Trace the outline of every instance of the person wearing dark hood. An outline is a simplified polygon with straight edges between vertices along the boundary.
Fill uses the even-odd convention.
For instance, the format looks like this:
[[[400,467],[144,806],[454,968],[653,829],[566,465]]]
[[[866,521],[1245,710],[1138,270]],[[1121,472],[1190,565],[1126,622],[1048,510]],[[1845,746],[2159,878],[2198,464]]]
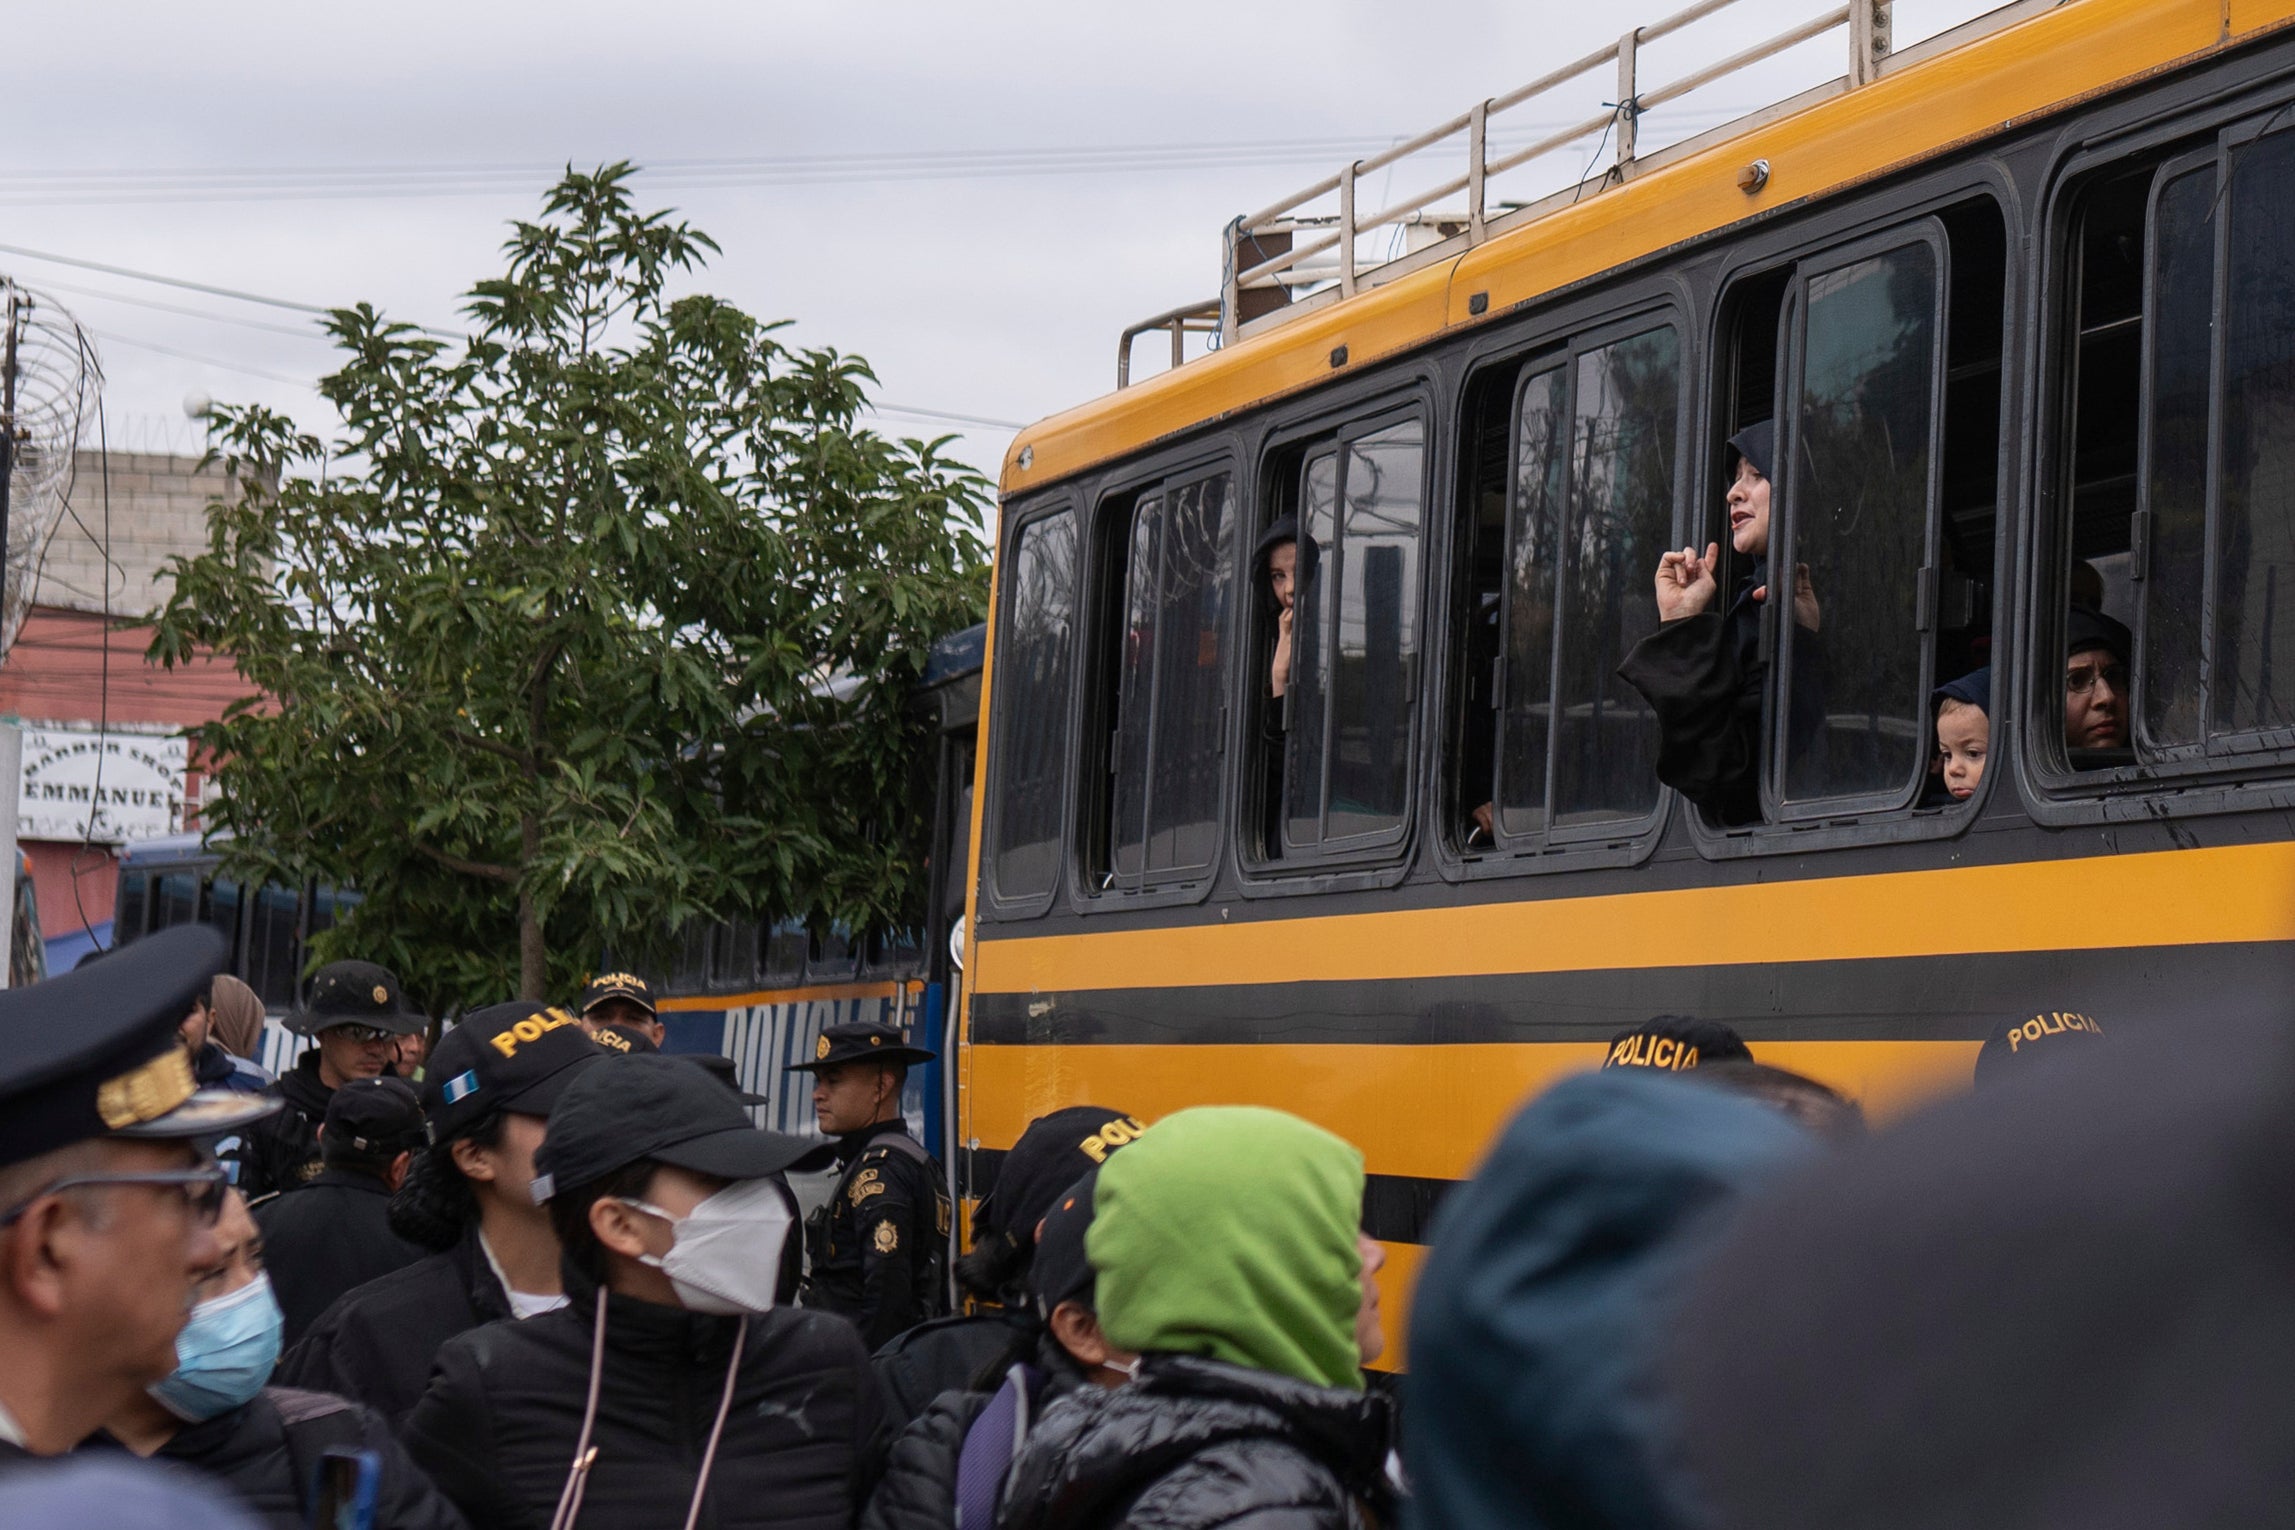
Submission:
[[[547,1113],[578,1075],[607,1058],[567,1012],[521,1000],[475,1011],[442,1037],[431,1058],[422,1095],[431,1143],[412,1159],[389,1211],[393,1229],[434,1254],[350,1291],[321,1314],[279,1367],[282,1384],[342,1394],[374,1407],[397,1428],[420,1398],[439,1346],[458,1333],[503,1318],[526,1318],[563,1306],[559,1245],[547,1213],[533,1198],[534,1156],[545,1135]]]
[[[1445,1200],[1413,1298],[1405,1405],[1406,1526],[1466,1530],[1525,1530],[1561,1526],[1656,1530],[1697,1525],[1695,1498],[1679,1479],[1658,1347],[1649,1339],[1714,1219],[1819,1152],[1818,1139],[1775,1108],[1706,1077],[1751,1064],[1722,1062],[1687,1072],[1626,1066],[1565,1079],[1519,1112],[1473,1179]]]
[[[897,1426],[906,1424],[943,1392],[994,1390],[1012,1365],[1029,1357],[1039,1347],[1044,1321],[1029,1296],[1028,1276],[1037,1252],[1037,1226],[1067,1190],[1146,1129],[1135,1117],[1117,1110],[1081,1104],[1034,1119],[1002,1160],[992,1187],[973,1212],[974,1246],[954,1265],[958,1286],[974,1305],[973,1312],[922,1324],[881,1347],[874,1360]]]
[[[216,1034],[216,989],[228,975],[219,974],[215,985],[198,996],[180,1028],[180,1035],[192,1065],[194,1077],[200,1088],[249,1093],[263,1093],[274,1081],[264,1069],[226,1046]]]
[[[2067,614],[2068,634],[2064,675],[2066,747],[2075,751],[2124,749],[2129,743],[2128,718],[2129,685],[2127,667],[2132,646],[2129,631],[2123,624],[2100,611],[2074,605]]]
[[[238,1186],[252,1201],[268,1194],[298,1190],[317,1177],[322,1168],[317,1135],[334,1091],[349,1078],[377,1078],[390,1070],[399,1037],[426,1026],[427,1018],[405,1007],[398,981],[388,970],[368,962],[342,961],[321,968],[313,979],[308,1004],[288,1019],[289,1029],[316,1040],[271,1089],[285,1107],[247,1133],[241,1152]]]
[[[1682,1312],[1667,1342],[1679,1409],[1697,1422],[1687,1456],[1716,1530],[1906,1530],[1968,1526],[2005,1530],[2284,1525],[2295,1497],[2295,1453],[2288,1450],[2288,1377],[2295,1364],[2295,1286],[2288,1274],[2295,1201],[2295,1039],[2282,1014],[2214,1015],[2206,998],[2155,1034],[2072,1041],[2073,1054],[1940,1105],[1749,1207],[1684,1284]]]
[[[835,1139],[839,1176],[830,1197],[809,1218],[804,1232],[810,1265],[801,1304],[850,1318],[872,1352],[909,1329],[946,1312],[945,1278],[951,1207],[945,1176],[931,1152],[909,1135],[900,1107],[908,1065],[932,1060],[934,1053],[910,1044],[899,1028],[879,1022],[852,1022],[823,1028],[813,1060],[790,1065],[790,1071],[813,1073],[813,1103],[820,1130]]]
[[[1032,1422],[1050,1400],[1087,1384],[1111,1388],[1126,1382],[1139,1357],[1116,1349],[1105,1338],[1095,1308],[1095,1279],[1085,1246],[1094,1208],[1096,1169],[1060,1194],[1039,1220],[1026,1282],[1026,1302],[1037,1320],[1035,1341],[984,1389],[944,1392],[894,1441],[885,1472],[862,1519],[862,1530],[936,1530],[993,1525],[1010,1463],[1025,1445]]]
[[[1759,821],[1762,710],[1768,664],[1760,657],[1761,608],[1770,596],[1771,496],[1774,447],[1774,422],[1762,422],[1738,432],[1729,442],[1736,463],[1726,502],[1732,549],[1750,564],[1726,606],[1719,608],[1720,545],[1710,543],[1702,556],[1691,547],[1663,554],[1654,579],[1660,627],[1633,648],[1616,672],[1650,701],[1660,725],[1659,780],[1727,824]],[[1809,635],[1821,630],[1821,609],[1806,565],[1796,568],[1791,599],[1792,620]],[[1821,719],[1811,689],[1819,666],[1805,660],[1795,666],[1801,678],[1791,705],[1797,738]]]
[[[341,1398],[264,1385],[280,1350],[281,1314],[265,1271],[262,1238],[242,1199],[233,1191],[217,1224],[222,1259],[194,1287],[194,1305],[178,1341],[176,1370],[116,1411],[85,1451],[116,1449],[201,1472],[224,1483],[273,1530],[301,1530],[312,1523],[312,1493],[321,1459],[329,1449],[373,1450],[378,1460],[377,1496],[372,1530],[465,1530],[464,1520],[408,1459],[379,1416]]]
[[[1990,749],[1990,669],[1987,665],[1951,681],[1932,692],[1936,741],[1935,783],[1951,801],[1966,801],[1974,796],[1981,783]]]
[[[1086,1245],[1102,1336],[1133,1378],[1119,1389],[1077,1388],[1048,1403],[1012,1464],[998,1521],[999,1530],[1182,1530],[1239,1524],[1278,1524],[1298,1530],[1361,1530],[1391,1522],[1390,1412],[1384,1397],[1366,1392],[1363,1368],[1383,1350],[1375,1279],[1384,1251],[1359,1230],[1365,1180],[1361,1154],[1341,1139],[1299,1118],[1260,1107],[1189,1108],[1162,1120],[1096,1174]]]
[[[882,1454],[882,1408],[865,1351],[844,1319],[776,1304],[780,1246],[794,1228],[786,1199],[770,1178],[823,1151],[805,1140],[757,1129],[717,1082],[669,1056],[632,1056],[586,1072],[557,1103],[539,1159],[539,1182],[564,1248],[570,1305],[522,1324],[492,1326],[450,1341],[404,1434],[409,1451],[474,1523],[504,1530],[645,1530],[704,1521],[717,1529],[849,1526]]]
[[[254,1213],[262,1232],[264,1258],[284,1320],[283,1344],[293,1346],[327,1307],[350,1290],[423,1258],[427,1250],[400,1237],[389,1224],[389,1199],[404,1180],[413,1152],[425,1144],[425,1119],[415,1090],[401,1078],[349,1080],[333,1094],[321,1132],[322,1172],[302,1193],[268,1198]]]

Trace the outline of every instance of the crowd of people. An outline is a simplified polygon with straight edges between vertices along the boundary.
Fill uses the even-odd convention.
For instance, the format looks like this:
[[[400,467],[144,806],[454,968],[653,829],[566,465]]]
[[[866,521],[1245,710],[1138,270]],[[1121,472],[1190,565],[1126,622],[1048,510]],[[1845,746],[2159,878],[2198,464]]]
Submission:
[[[398,1075],[406,1010],[390,974],[360,962],[326,968],[295,1024],[316,1043],[287,1078],[260,1092],[233,1086],[209,1060],[219,940],[193,926],[148,937],[93,967],[0,999],[0,1524],[303,1526],[344,1460],[374,1530],[867,1526],[871,1530],[1475,1527],[2261,1523],[2285,1514],[2273,1395],[2295,1334],[2284,1287],[2285,1042],[2260,1033],[2244,1058],[2177,1067],[2065,1010],[2006,1021],[1978,1055],[1973,1094],[1880,1137],[1849,1098],[1759,1059],[1726,1024],[1665,1015],[1612,1039],[1599,1066],[1532,1097],[1440,1207],[1416,1282],[1402,1379],[1387,1348],[1363,1154],[1319,1125],[1259,1106],[1195,1106],[1152,1121],[1116,1106],[1074,1105],[1038,1118],[1004,1156],[952,1271],[945,1176],[899,1115],[904,1070],[930,1056],[886,1024],[832,1026],[806,1062],[824,1141],[756,1129],[729,1062],[664,1053],[643,981],[611,973],[571,1008],[512,1002],[468,1013]],[[829,1191],[809,1216],[792,1178],[824,1169]]]

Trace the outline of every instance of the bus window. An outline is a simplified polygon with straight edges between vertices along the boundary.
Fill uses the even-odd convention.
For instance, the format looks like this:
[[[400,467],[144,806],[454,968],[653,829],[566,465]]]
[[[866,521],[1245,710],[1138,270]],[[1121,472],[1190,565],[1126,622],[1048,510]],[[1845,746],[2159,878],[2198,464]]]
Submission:
[[[780,987],[792,986],[801,981],[809,942],[807,927],[803,920],[785,918],[774,921],[766,937],[761,974],[769,986]]]
[[[1139,888],[1187,879],[1210,866],[1216,845],[1220,799],[1225,637],[1232,594],[1234,498],[1231,474],[1220,472],[1143,493],[1131,506],[1127,533],[1112,543],[1122,560],[1120,630],[1110,634],[1115,712],[1105,846],[1100,870],[1104,885]]]
[[[112,945],[116,947],[131,942],[145,933],[147,910],[149,906],[149,876],[130,872],[121,876],[116,896]]]
[[[1831,809],[1899,806],[1910,800],[1926,773],[1929,753],[1927,637],[1919,600],[1928,563],[1932,449],[1940,368],[1941,241],[1920,240],[1805,274],[1796,321],[1795,375],[1783,468],[1785,545],[1767,569],[1774,631],[1781,633],[1784,765],[1779,794],[1788,812],[1821,802]]]
[[[858,949],[849,928],[841,924],[835,924],[813,935],[806,970],[807,983],[850,981],[854,977],[857,963]]]
[[[227,970],[236,971],[240,952],[239,931],[241,908],[241,886],[236,881],[220,878],[212,878],[206,882],[203,892],[202,919],[224,937],[231,955],[227,958]]]
[[[302,952],[297,938],[298,898],[292,889],[267,884],[257,890],[250,911],[244,977],[269,1009],[292,1008]]]
[[[155,875],[152,879],[152,901],[149,931],[155,932],[196,921],[200,878],[198,872],[186,870]]]
[[[1299,467],[1297,584],[1280,790],[1280,843],[1285,855],[1372,846],[1399,839],[1407,816],[1416,697],[1420,590],[1419,547],[1424,501],[1424,429],[1416,418],[1364,428],[1309,454]]]
[[[2144,745],[2161,753],[2201,742],[2203,596],[2207,555],[2206,508],[2216,175],[2212,154],[2199,167],[2163,176],[2154,196],[2152,246],[2153,318],[2148,339],[2151,394],[2144,421],[2149,447],[2142,502],[2149,521],[2141,619],[2143,665],[2136,684],[2143,703],[2135,719]],[[2127,305],[2129,319],[2140,319],[2140,289]],[[2131,391],[2126,412],[2132,425],[2137,407]]]
[[[708,957],[709,985],[716,988],[746,987],[755,981],[759,963],[759,924],[753,919],[720,922],[714,929]]]
[[[993,680],[998,739],[995,851],[990,863],[991,886],[999,899],[1016,902],[1048,901],[1058,878],[1067,784],[1076,537],[1074,512],[1064,510],[1024,525],[1016,530]]]
[[[671,987],[683,992],[698,992],[707,989],[709,977],[709,951],[712,926],[708,920],[696,919],[687,922],[678,933],[677,947],[671,970]]]

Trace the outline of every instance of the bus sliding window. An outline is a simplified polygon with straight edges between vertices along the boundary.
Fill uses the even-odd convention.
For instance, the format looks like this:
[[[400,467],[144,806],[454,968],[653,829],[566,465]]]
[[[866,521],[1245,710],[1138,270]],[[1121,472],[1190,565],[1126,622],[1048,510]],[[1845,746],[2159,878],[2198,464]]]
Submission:
[[[1495,817],[1500,845],[1511,849],[1547,831],[1646,820],[1658,803],[1656,718],[1644,699],[1614,673],[1628,650],[1657,624],[1647,592],[1648,573],[1671,542],[1674,517],[1680,382],[1679,334],[1667,325],[1578,351],[1574,358],[1528,375],[1518,404],[1504,619],[1506,638]]]
[[[1914,797],[1928,766],[1929,641],[1919,595],[1928,572],[1937,387],[1940,377],[1941,241],[1922,240],[1806,274],[1799,292],[1785,483],[1785,543],[1781,557],[1774,539],[1765,575],[1785,658],[1781,706],[1783,816],[1902,806]]]
[[[2135,717],[2137,745],[2146,760],[2222,757],[2295,746],[2295,211],[2295,131],[2253,137],[2234,128],[2219,147],[2163,166],[2152,196],[2146,323],[2149,360],[2145,406],[2143,496],[2131,534],[2138,615]]]
[[[1211,866],[1218,838],[1224,686],[1223,655],[1232,597],[1235,506],[1232,475],[1222,472],[1162,485],[1134,501],[1120,548],[1124,556],[1122,627],[1115,644],[1115,715],[1104,880],[1112,887],[1138,888],[1185,880]]]
[[[995,841],[990,863],[992,890],[1000,901],[1023,903],[1048,901],[1057,883],[1068,791],[1069,703],[1073,670],[1072,627],[1075,609],[1076,531],[1073,511],[1063,510],[1022,525],[1015,533],[992,681],[997,722]]]
[[[1424,429],[1417,419],[1407,419],[1354,432],[1310,454],[1301,466],[1292,666],[1288,685],[1280,816],[1283,852],[1292,855],[1373,846],[1399,839],[1407,817],[1419,650],[1421,529],[1424,503]]]

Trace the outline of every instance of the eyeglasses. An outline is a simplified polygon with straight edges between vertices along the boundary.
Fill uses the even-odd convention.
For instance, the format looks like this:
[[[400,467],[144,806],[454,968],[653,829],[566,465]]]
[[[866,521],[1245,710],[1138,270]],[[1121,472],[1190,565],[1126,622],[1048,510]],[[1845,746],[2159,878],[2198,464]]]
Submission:
[[[52,1183],[0,1216],[0,1227],[13,1225],[38,1201],[66,1190],[121,1185],[179,1188],[189,1214],[201,1225],[213,1226],[219,1219],[231,1181],[225,1168],[212,1164],[186,1170],[71,1176]]]
[[[332,1033],[343,1037],[353,1044],[371,1044],[395,1039],[396,1033],[383,1028],[353,1023],[329,1028]]]
[[[2116,693],[2125,694],[2127,687],[2127,671],[2123,665],[2115,663],[2107,665],[2081,665],[2066,670],[2065,685],[2067,693],[2073,695],[2088,695],[2100,680]]]

